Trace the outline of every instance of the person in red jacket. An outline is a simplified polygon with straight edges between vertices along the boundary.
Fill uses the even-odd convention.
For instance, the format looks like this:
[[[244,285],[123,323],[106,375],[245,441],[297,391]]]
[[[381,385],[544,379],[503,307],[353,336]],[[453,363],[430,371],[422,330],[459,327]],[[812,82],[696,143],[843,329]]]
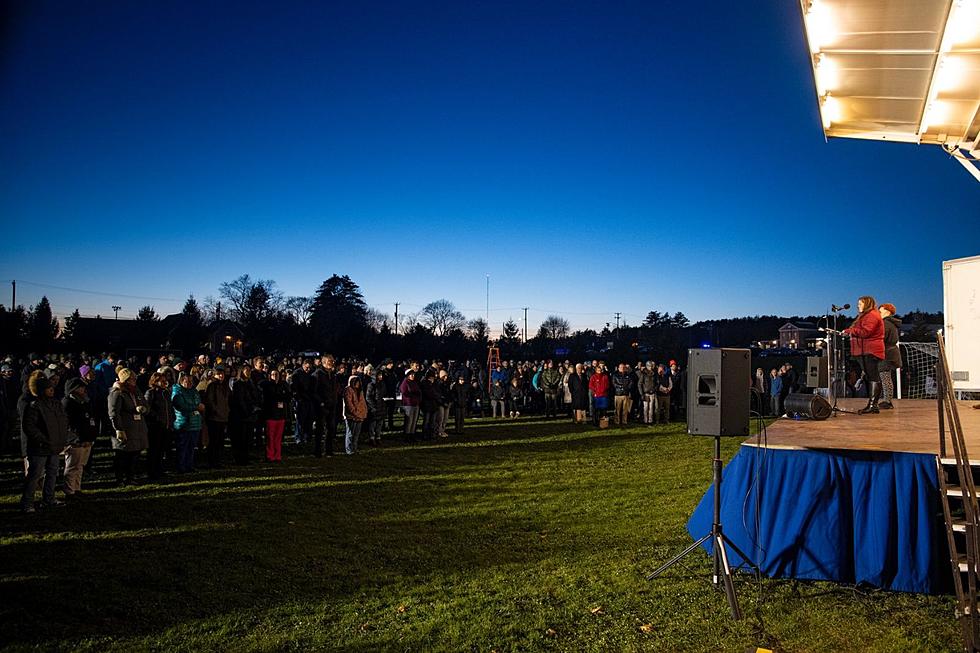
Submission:
[[[850,345],[852,358],[857,359],[864,373],[864,377],[869,389],[869,400],[867,406],[859,411],[860,414],[879,413],[878,401],[882,393],[878,365],[885,357],[884,326],[874,298],[870,296],[861,296],[857,303],[859,314],[852,325],[843,331],[851,336]]]
[[[608,408],[608,396],[610,385],[610,379],[608,374],[606,373],[604,365],[600,363],[595,369],[589,381],[589,390],[591,391],[593,399],[593,424],[598,428],[600,419]]]

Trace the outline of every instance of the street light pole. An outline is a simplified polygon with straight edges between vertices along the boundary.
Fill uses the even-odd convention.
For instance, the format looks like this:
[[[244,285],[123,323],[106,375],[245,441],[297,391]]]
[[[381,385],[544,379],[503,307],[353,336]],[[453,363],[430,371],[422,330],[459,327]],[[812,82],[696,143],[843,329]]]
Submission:
[[[119,309],[120,311],[122,307],[117,305],[115,305],[111,307],[115,314],[115,319],[118,320],[118,315]]]

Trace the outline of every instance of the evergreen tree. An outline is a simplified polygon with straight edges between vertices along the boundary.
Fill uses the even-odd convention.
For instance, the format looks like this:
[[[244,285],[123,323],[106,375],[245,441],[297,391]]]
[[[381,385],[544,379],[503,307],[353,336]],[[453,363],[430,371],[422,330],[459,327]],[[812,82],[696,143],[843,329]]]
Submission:
[[[76,308],[65,320],[64,327],[61,334],[62,339],[67,343],[71,344],[75,344],[76,335],[76,331],[80,317],[79,309]]]
[[[310,323],[314,337],[322,349],[343,354],[359,352],[365,348],[365,340],[371,333],[367,318],[367,307],[359,288],[347,275],[340,276],[335,274],[322,283],[313,297],[313,304],[310,316]]]
[[[41,300],[31,310],[28,316],[28,336],[31,346],[42,351],[49,351],[59,333],[59,323],[52,313],[50,304],[46,296],[42,296]]]

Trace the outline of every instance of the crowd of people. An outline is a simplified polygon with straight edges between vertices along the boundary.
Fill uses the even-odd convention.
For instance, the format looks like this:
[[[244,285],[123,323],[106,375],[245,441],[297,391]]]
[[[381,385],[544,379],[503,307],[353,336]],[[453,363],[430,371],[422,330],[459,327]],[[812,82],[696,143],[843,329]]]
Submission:
[[[293,444],[312,445],[313,456],[332,455],[342,428],[342,453],[356,455],[363,439],[371,447],[397,432],[409,443],[461,435],[467,418],[514,419],[530,415],[596,426],[668,423],[673,417],[683,417],[686,386],[683,372],[677,363],[618,364],[611,372],[603,361],[504,361],[489,371],[476,362],[409,361],[399,364],[389,358],[376,365],[366,361],[338,360],[331,356],[229,359],[203,354],[189,361],[172,355],[123,360],[112,352],[98,357],[30,354],[23,365],[9,356],[0,367],[0,408],[3,412],[2,443],[6,449],[19,437],[25,476],[20,508],[28,514],[40,507],[57,506],[84,496],[83,480],[91,475],[90,458],[102,448],[111,448],[114,482],[129,485],[144,475],[152,481],[170,473],[188,474],[201,465],[214,469],[224,466],[228,452],[234,465],[249,465],[257,448],[269,465],[282,461],[284,436],[289,432]],[[56,496],[59,476],[64,499]],[[34,502],[39,485],[43,500]]]

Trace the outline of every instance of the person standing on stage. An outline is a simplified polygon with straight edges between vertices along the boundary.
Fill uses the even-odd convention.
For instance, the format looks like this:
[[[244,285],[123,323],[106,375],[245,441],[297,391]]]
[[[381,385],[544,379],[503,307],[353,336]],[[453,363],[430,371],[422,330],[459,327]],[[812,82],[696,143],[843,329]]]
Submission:
[[[892,374],[902,366],[901,356],[898,346],[899,334],[902,323],[901,319],[895,316],[896,309],[894,305],[889,303],[885,303],[879,306],[878,310],[883,320],[884,332],[885,358],[879,366],[879,373],[883,390],[883,399],[878,406],[882,409],[893,409],[892,400],[894,394],[894,388]]]
[[[869,388],[868,392],[869,400],[867,406],[859,411],[860,414],[879,413],[879,400],[882,388],[879,373],[879,364],[885,357],[884,328],[883,321],[873,296],[861,296],[857,303],[859,314],[852,325],[843,331],[852,337],[850,341],[851,354],[860,364]]]

